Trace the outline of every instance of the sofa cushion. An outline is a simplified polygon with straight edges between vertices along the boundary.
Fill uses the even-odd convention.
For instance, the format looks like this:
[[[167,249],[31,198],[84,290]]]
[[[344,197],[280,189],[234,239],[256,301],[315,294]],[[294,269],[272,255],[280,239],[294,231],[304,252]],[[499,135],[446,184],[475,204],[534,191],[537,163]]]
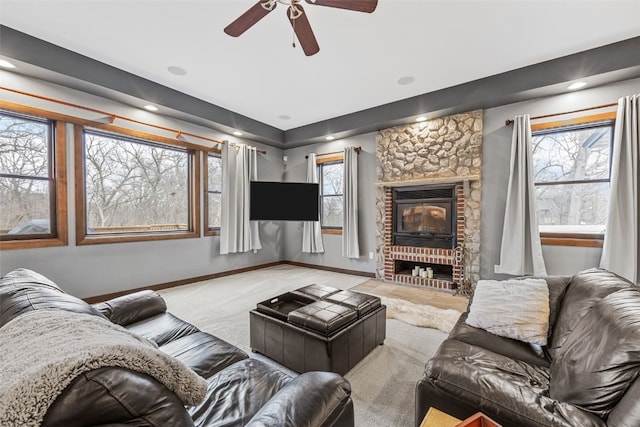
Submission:
[[[612,293],[594,305],[580,320],[568,336],[551,365],[551,378],[550,397],[574,404],[605,418],[640,373],[640,293],[638,289],[628,288]]]
[[[204,401],[199,405],[186,408],[197,426],[243,426],[283,387],[293,378],[284,372],[255,359],[245,359],[228,367],[207,379],[208,387],[207,394]]]
[[[199,332],[199,329],[193,325],[178,318],[169,312],[165,312],[145,319],[141,321],[126,326],[126,328],[133,332],[154,342],[160,346],[188,335]]]
[[[632,287],[631,283],[608,271],[594,268],[579,273],[573,276],[567,288],[558,311],[555,324],[547,346],[551,359],[557,358],[557,353],[563,345],[568,336],[580,320],[594,304],[606,296],[621,289]]]
[[[482,329],[470,326],[465,322],[469,313],[463,313],[451,331],[449,337],[469,344],[485,348],[499,354],[535,365],[546,367],[550,367],[550,362],[539,349],[531,344],[516,340],[499,336],[486,331]]]
[[[205,332],[197,332],[172,341],[160,347],[160,350],[176,358],[204,378],[208,378],[223,369],[241,360],[248,358],[247,354],[238,348],[212,335]]]
[[[499,419],[505,426],[532,427],[548,426],[561,427],[603,427],[607,425],[602,419],[571,404],[554,400],[548,396],[549,384],[549,369],[533,365],[498,354],[478,346],[471,345],[454,339],[447,339],[442,344],[437,353],[427,364],[425,373],[432,386],[451,396],[453,400],[457,399],[493,418]]]
[[[473,299],[466,322],[471,326],[483,329],[497,335],[539,345],[546,345],[549,323],[549,291],[545,279],[520,279],[503,281],[489,280],[479,280],[476,286]]]

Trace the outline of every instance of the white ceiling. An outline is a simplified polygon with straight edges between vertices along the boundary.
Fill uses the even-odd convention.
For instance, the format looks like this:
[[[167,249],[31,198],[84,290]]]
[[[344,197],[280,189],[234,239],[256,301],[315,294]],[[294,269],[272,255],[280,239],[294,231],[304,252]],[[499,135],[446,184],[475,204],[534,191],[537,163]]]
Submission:
[[[257,0],[0,0],[0,24],[7,26],[280,129],[287,130],[567,55],[640,35],[640,1],[594,0],[577,1],[381,0],[373,15],[303,3],[320,46],[320,53],[306,58],[300,48],[291,48],[293,34],[282,4],[238,39],[223,34],[223,28],[254,4]],[[166,69],[176,65],[188,71],[185,76],[176,76]],[[415,79],[411,85],[399,85],[398,80],[407,75]]]

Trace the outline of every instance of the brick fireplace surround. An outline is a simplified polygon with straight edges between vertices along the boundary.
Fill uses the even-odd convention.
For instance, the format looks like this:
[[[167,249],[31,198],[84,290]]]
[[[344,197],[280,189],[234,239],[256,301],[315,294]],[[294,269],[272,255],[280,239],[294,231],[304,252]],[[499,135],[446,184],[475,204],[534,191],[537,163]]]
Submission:
[[[384,210],[385,214],[384,227],[384,280],[405,284],[427,286],[442,289],[455,289],[463,280],[464,257],[463,253],[465,234],[465,203],[464,188],[462,184],[458,183],[455,188],[456,198],[456,224],[457,244],[455,249],[443,249],[423,247],[401,246],[392,245],[393,221],[393,205],[392,201],[393,187],[384,187],[385,206]],[[431,267],[438,272],[439,266],[452,266],[452,275],[436,273],[435,278],[425,278],[417,276],[412,276],[410,270],[397,268],[397,261],[404,261],[424,267]]]
[[[454,290],[462,284],[476,283],[479,278],[480,254],[480,219],[482,184],[482,142],[483,120],[482,109],[429,120],[419,123],[399,126],[379,131],[376,137],[377,180],[376,187],[376,234],[377,238],[376,269],[377,278],[400,284],[430,287],[445,290]],[[396,186],[424,186],[450,184],[455,185],[456,247],[452,249],[444,249],[393,245],[393,191]],[[434,278],[413,276],[411,270],[416,266],[434,269]]]

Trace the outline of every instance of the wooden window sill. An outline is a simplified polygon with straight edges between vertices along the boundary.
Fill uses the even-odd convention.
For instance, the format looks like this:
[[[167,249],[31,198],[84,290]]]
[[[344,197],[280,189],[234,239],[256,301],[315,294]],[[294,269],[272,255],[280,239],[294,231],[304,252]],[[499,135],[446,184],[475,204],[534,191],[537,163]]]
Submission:
[[[557,246],[593,247],[602,247],[604,236],[599,234],[593,235],[565,234],[545,233],[541,233],[541,241],[542,245]]]
[[[154,241],[167,240],[180,239],[195,238],[199,237],[197,232],[188,232],[184,233],[174,233],[170,234],[166,233],[152,234],[118,235],[88,235],[78,239],[77,241],[77,245],[108,244],[113,243],[135,242],[146,241]]]
[[[67,245],[67,241],[63,239],[57,238],[46,238],[42,239],[16,240],[10,240],[0,241],[0,250],[26,249],[35,248],[54,247],[59,246],[63,246]]]
[[[338,235],[342,235],[343,234],[342,229],[324,228],[322,230],[322,234]]]

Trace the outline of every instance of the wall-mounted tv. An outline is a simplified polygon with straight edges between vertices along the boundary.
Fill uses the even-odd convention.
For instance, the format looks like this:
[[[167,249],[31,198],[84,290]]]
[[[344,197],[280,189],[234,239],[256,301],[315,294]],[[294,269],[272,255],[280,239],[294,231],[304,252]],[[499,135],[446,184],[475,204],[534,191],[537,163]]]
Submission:
[[[312,183],[286,182],[250,181],[250,220],[257,220],[314,221],[319,221],[319,185]]]

